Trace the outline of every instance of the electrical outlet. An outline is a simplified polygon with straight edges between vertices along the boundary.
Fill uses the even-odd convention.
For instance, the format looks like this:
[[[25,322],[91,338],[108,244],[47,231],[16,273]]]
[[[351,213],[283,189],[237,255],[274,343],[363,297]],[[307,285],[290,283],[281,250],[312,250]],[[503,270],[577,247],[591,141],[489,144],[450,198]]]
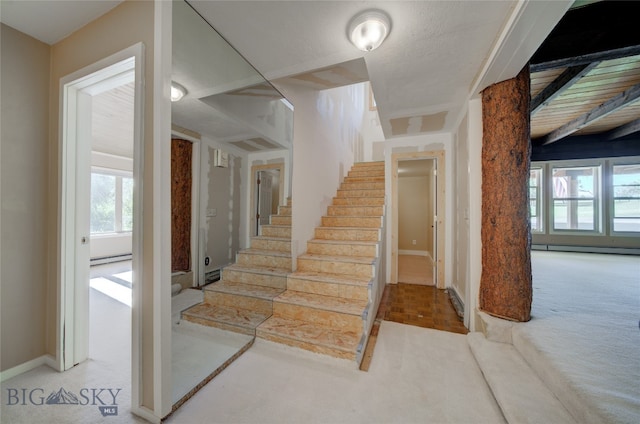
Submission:
[[[210,262],[210,258],[209,257],[205,257],[204,260],[205,267],[206,266],[208,266]]]
[[[412,244],[415,245],[417,244],[417,240],[412,240]]]

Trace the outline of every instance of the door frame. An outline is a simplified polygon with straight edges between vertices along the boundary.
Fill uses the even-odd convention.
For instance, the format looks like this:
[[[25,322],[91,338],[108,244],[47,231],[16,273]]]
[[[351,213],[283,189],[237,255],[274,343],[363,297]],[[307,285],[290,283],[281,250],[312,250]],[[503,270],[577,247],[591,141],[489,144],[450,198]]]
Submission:
[[[279,170],[279,186],[278,201],[280,206],[284,205],[284,185],[285,177],[284,179],[285,163],[281,161],[281,163],[254,165],[251,168],[251,192],[250,213],[250,237],[254,237],[257,229],[257,225],[254,214],[257,209],[257,186],[256,181],[258,172],[266,170]]]
[[[83,108],[78,108],[78,101],[88,91],[98,92],[118,85],[128,78],[135,81],[134,107],[133,168],[134,189],[133,200],[132,259],[133,282],[132,287],[132,351],[131,358],[132,380],[132,405],[136,404],[136,395],[140,384],[139,373],[141,347],[141,311],[139,306],[141,302],[143,216],[142,212],[143,188],[143,173],[144,44],[138,43],[61,78],[59,89],[60,96],[59,131],[60,147],[58,161],[60,172],[58,183],[60,198],[58,205],[59,257],[57,282],[56,365],[59,371],[67,370],[86,358],[76,357],[77,352],[81,355],[85,348],[88,353],[88,323],[89,319],[88,296],[88,273],[87,278],[86,294],[83,286],[75,283],[80,264],[75,251],[81,246],[76,221],[89,218],[78,216],[83,213],[77,209],[80,200],[76,194],[77,171],[79,160],[85,160],[90,169],[90,148],[88,158],[83,158],[87,150],[78,152],[78,133],[86,130],[88,126],[83,126]],[[90,245],[85,244],[87,252]]]
[[[402,153],[392,153],[391,158],[391,164],[392,168],[391,175],[392,219],[391,238],[391,284],[398,284],[398,278],[398,167],[399,161],[411,160],[434,159],[436,168],[436,179],[437,189],[435,194],[437,217],[434,228],[434,237],[437,241],[434,265],[436,269],[434,276],[436,287],[440,289],[445,289],[445,221],[446,223],[445,210],[446,201],[445,196],[445,150],[430,151]]]

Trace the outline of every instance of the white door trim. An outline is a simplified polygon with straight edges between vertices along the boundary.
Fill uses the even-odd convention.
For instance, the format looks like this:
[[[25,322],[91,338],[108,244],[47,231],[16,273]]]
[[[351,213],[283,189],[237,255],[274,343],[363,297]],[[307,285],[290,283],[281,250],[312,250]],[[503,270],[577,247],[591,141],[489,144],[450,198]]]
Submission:
[[[398,165],[399,161],[406,160],[432,159],[436,161],[437,177],[437,222],[435,223],[434,232],[437,233],[437,243],[435,255],[436,259],[434,263],[438,274],[433,276],[436,281],[436,287],[440,289],[445,289],[445,207],[446,203],[445,194],[446,179],[445,168],[445,150],[437,150],[435,151],[414,152],[406,153],[393,153],[391,156],[392,175],[391,184],[392,210],[391,239],[391,284],[398,284]]]
[[[141,347],[140,310],[142,271],[143,191],[142,177],[143,169],[144,53],[144,44],[138,43],[60,79],[60,127],[59,131],[60,147],[59,159],[60,175],[58,190],[60,194],[59,215],[60,255],[57,296],[58,309],[56,343],[56,365],[59,371],[64,371],[82,360],[88,343],[88,289],[85,297],[81,287],[75,284],[76,274],[79,263],[76,253],[81,237],[75,223],[78,218],[76,208],[77,201],[76,190],[78,154],[78,131],[83,131],[77,102],[82,100],[83,93],[94,94],[107,90],[127,79],[135,80],[134,125],[134,152],[133,165],[134,191],[133,202],[134,214],[132,234],[133,271],[132,334],[132,405],[137,405],[141,380],[139,376]],[[85,158],[85,165],[90,166],[90,158]]]

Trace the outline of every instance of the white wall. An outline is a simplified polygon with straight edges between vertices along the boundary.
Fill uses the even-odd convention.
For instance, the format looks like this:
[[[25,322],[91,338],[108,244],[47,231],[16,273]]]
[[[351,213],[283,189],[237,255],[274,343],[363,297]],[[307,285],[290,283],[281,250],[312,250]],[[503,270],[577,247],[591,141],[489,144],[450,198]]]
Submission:
[[[45,342],[47,262],[47,242],[46,219],[49,212],[47,198],[47,182],[50,178],[47,160],[49,152],[48,133],[48,106],[50,47],[45,44],[2,24],[1,29],[1,89],[2,94],[1,115],[1,220],[1,276],[0,280],[1,314],[1,356],[0,370],[4,371],[45,354]]]
[[[279,88],[294,106],[294,133],[292,183],[292,203],[293,207],[292,240],[294,257],[306,250],[306,242],[313,238],[314,229],[320,224],[321,216],[325,214],[342,181],[355,161],[355,152],[362,143],[362,136],[360,130],[366,105],[366,83],[320,91],[316,91],[280,83]]]
[[[452,133],[433,134],[398,138],[387,140],[384,145],[385,171],[385,190],[387,194],[386,223],[387,233],[386,248],[386,280],[388,284],[391,280],[391,276],[393,211],[391,205],[392,167],[391,158],[393,153],[403,153],[445,150],[445,217],[446,217],[444,238],[445,242],[445,286],[450,287],[452,279],[453,259],[453,229],[454,221],[453,204],[454,181],[453,165],[454,155]]]
[[[469,181],[468,117],[466,113],[458,128],[455,137],[455,177],[454,208],[455,212],[454,247],[455,262],[452,286],[464,304],[465,301],[469,275]]]

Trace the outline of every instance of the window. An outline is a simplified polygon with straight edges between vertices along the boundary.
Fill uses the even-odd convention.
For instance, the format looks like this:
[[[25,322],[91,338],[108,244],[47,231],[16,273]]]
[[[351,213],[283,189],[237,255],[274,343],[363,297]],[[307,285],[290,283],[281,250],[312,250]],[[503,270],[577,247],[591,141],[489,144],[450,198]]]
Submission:
[[[613,165],[613,205],[612,228],[614,232],[640,232],[640,164],[628,164],[624,165]]]
[[[553,230],[584,231],[599,231],[599,210],[600,186],[599,182],[600,166],[587,166],[585,167],[556,167],[552,168],[553,191]]]
[[[542,168],[531,168],[529,182],[529,206],[531,229],[532,232],[543,232],[543,219],[542,215],[543,207],[542,202],[543,198],[541,191],[543,186],[542,179],[543,175]]]
[[[107,171],[99,172],[94,171],[91,175],[91,196],[90,229],[91,234],[99,234],[125,232],[132,231],[133,211],[133,179],[129,176],[125,176],[113,174]]]

